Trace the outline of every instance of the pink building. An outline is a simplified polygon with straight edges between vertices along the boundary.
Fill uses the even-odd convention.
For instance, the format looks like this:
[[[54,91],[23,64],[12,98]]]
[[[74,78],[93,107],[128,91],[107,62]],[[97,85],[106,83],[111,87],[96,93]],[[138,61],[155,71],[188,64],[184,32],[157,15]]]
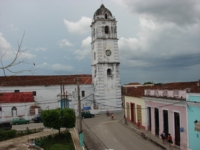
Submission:
[[[193,89],[197,86],[197,82],[187,82],[183,83],[171,83],[165,84],[161,86],[155,86],[148,89],[145,89],[144,96],[147,113],[146,120],[147,124],[146,129],[151,131],[155,136],[158,136],[164,131],[166,135],[171,134],[173,140],[173,144],[177,146],[182,150],[187,150],[188,144],[188,140],[187,119],[187,112],[186,93],[192,92]]]

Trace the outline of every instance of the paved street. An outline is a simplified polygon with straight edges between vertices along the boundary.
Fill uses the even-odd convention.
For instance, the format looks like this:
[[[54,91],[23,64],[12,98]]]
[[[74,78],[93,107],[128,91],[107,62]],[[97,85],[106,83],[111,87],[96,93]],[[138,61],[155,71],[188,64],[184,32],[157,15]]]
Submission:
[[[97,114],[95,118],[84,119],[83,122],[83,127],[84,139],[89,150],[93,150],[91,149],[98,150],[106,149],[123,150],[121,149],[128,150],[148,150],[146,149],[153,150],[160,150],[162,149],[151,142],[147,140],[146,140],[136,133],[129,127],[124,125],[120,120],[124,119],[123,118],[123,114],[121,113],[119,114],[114,114],[116,119],[112,120],[110,118],[103,114],[102,115],[98,115]]]
[[[29,129],[42,128],[44,128],[43,123],[29,123],[31,124],[26,124],[16,125],[12,125],[12,129],[19,130],[26,130],[27,126]]]

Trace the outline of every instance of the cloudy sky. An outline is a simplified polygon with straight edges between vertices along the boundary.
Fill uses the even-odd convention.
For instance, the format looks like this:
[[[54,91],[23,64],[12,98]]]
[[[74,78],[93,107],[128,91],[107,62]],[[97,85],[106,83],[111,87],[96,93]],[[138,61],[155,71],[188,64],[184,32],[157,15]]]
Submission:
[[[138,82],[143,83],[149,81],[166,83],[167,82],[192,81],[200,80],[200,0],[107,0],[103,0],[105,7],[109,9],[118,21],[118,32],[120,60],[120,65],[121,83],[126,84],[130,82]],[[38,1],[34,0],[0,0],[0,47],[1,65],[7,66],[13,59],[16,51],[24,33],[25,33],[22,45],[23,52],[20,56],[18,62],[24,61],[24,63],[11,68],[12,71],[27,70],[31,70],[31,72],[24,72],[17,75],[59,75],[82,74],[91,74],[91,50],[90,46],[91,38],[91,33],[90,25],[95,11],[100,7],[102,0],[42,0]],[[3,71],[0,71],[0,76],[4,75]],[[12,74],[6,71],[7,76]]]

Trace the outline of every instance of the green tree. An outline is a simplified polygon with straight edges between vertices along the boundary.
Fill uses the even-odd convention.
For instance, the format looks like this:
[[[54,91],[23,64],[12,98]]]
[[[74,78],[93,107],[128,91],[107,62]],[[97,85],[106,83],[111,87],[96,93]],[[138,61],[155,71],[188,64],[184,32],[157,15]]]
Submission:
[[[72,109],[67,108],[63,109],[57,108],[59,109],[47,110],[43,110],[41,114],[41,115],[43,122],[44,126],[50,128],[57,129],[59,132],[60,134],[60,129],[63,128],[71,128],[75,127],[75,121],[76,119],[74,110]]]
[[[154,82],[146,82],[142,85],[150,84],[154,84]]]

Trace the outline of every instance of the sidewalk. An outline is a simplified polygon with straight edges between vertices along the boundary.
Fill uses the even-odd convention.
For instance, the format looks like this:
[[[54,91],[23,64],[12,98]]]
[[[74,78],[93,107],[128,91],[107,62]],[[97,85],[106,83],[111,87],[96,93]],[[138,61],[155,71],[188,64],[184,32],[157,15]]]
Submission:
[[[151,132],[140,128],[139,130],[137,126],[137,125],[134,124],[130,122],[126,121],[127,124],[125,124],[125,120],[120,120],[123,124],[127,125],[140,135],[141,135],[141,131],[142,132],[147,136],[147,140],[148,140],[159,146],[164,149],[169,150],[180,150],[181,149],[173,145],[172,144],[171,149],[169,147],[168,141],[166,139],[163,145],[162,140],[162,139],[157,136],[153,135]]]

